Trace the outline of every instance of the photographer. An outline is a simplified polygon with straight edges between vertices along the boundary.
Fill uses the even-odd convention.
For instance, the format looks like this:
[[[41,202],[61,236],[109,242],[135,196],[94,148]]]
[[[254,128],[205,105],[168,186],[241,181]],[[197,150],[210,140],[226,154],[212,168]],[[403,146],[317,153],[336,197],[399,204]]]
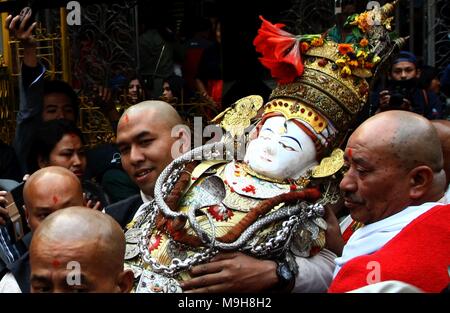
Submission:
[[[438,119],[442,117],[442,104],[437,96],[434,92],[421,89],[418,84],[418,78],[421,72],[417,67],[417,61],[416,57],[413,53],[406,51],[400,51],[393,62],[390,71],[387,87],[379,93],[378,97],[375,98],[373,102],[377,107],[376,113],[389,110],[405,110],[417,113],[429,119]]]

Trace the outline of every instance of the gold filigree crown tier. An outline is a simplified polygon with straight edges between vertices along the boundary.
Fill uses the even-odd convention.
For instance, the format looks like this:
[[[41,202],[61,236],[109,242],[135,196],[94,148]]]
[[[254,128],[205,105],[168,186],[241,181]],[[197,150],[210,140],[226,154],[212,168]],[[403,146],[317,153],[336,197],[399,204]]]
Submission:
[[[347,131],[351,123],[367,101],[369,86],[368,82],[363,78],[353,76],[342,77],[338,67],[334,61],[338,58],[337,51],[337,45],[330,43],[323,46],[314,48],[308,51],[303,75],[290,84],[279,84],[271,93],[270,100],[275,101],[281,98],[297,100],[301,104],[307,107],[308,111],[312,109],[317,111],[332,122],[333,126],[340,132]],[[317,132],[316,123],[309,123]],[[321,116],[320,119],[324,120]]]
[[[278,99],[268,102],[265,107],[264,114],[275,113],[279,113],[283,115],[287,120],[292,119],[298,119],[309,124],[317,133],[321,133],[326,127],[328,123],[323,117],[310,107],[294,99]]]

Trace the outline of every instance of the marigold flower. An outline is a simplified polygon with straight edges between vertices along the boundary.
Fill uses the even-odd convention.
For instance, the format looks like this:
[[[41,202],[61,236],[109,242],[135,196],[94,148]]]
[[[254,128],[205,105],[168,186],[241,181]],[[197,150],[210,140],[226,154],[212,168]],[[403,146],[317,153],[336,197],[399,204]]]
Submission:
[[[369,26],[368,19],[368,12],[364,12],[355,17],[355,20],[351,23],[349,24],[353,25],[357,25],[360,30],[365,33],[368,29],[370,25]]]
[[[359,43],[361,47],[366,47],[369,43],[369,42],[367,38],[362,38],[364,39],[361,39]]]
[[[310,45],[306,42],[301,42],[301,52],[304,53],[310,48]]]
[[[354,60],[351,61],[350,62],[349,60],[348,65],[350,65],[350,66],[355,68],[359,66],[359,65],[358,61]]]
[[[341,55],[345,55],[350,52],[353,52],[353,48],[352,44],[339,44],[338,46],[338,50]]]
[[[344,59],[343,58],[336,60],[335,63],[340,66],[344,66],[345,65],[347,61]]]
[[[323,38],[321,37],[317,38],[315,38],[311,41],[311,45],[315,47],[322,46],[324,42],[323,43]]]
[[[344,66],[341,70],[341,76],[346,77],[352,74],[352,72],[349,66],[345,65],[347,66]]]
[[[366,52],[363,50],[359,50],[356,55],[358,59],[359,58],[366,59],[368,55],[367,52]]]

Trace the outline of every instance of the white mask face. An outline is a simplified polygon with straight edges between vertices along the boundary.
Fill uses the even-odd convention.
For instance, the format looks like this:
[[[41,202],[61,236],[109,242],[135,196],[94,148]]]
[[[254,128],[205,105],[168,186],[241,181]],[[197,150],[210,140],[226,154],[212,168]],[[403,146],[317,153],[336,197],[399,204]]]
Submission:
[[[265,123],[261,129],[258,137],[250,142],[247,148],[244,160],[253,170],[268,177],[283,180],[288,178],[297,179],[313,166],[317,164],[315,145],[309,136],[299,127],[293,122],[281,116],[275,116],[267,119]]]

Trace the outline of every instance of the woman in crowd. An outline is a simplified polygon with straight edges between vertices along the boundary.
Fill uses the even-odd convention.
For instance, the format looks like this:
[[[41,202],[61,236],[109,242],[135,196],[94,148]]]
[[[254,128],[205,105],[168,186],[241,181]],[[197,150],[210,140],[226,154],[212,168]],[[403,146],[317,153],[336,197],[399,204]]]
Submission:
[[[61,166],[70,170],[81,180],[87,203],[87,206],[97,209],[101,209],[105,207],[110,203],[108,195],[102,189],[99,185],[83,178],[86,168],[85,143],[82,132],[76,126],[73,122],[67,120],[59,119],[45,122],[42,125],[37,131],[31,148],[31,152],[28,159],[28,168],[33,172],[41,168],[49,166]]]

